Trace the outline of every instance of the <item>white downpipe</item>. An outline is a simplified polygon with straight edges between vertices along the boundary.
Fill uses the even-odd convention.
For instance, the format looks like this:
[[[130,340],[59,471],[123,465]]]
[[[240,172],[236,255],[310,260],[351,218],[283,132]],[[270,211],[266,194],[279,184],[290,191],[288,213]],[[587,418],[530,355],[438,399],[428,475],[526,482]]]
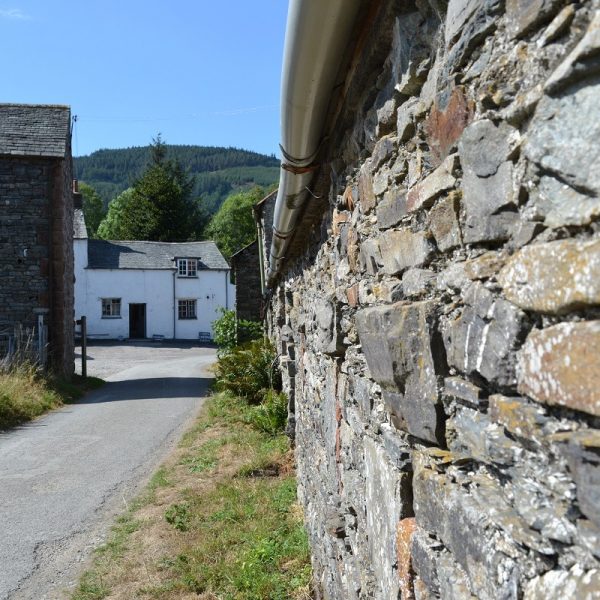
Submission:
[[[282,164],[292,165],[295,169],[312,166],[319,151],[324,123],[343,52],[349,40],[361,0],[290,0],[286,32],[281,91],[281,108]],[[271,281],[281,267],[291,236],[295,230],[300,212],[308,195],[307,187],[313,178],[313,172],[297,173],[282,168],[275,208],[273,227],[274,233],[270,253],[268,277]]]

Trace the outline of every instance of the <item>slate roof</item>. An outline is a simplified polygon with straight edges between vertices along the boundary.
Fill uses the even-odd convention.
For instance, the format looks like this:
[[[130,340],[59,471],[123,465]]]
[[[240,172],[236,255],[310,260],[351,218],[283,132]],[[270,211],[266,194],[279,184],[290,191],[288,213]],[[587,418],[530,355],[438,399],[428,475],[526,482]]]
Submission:
[[[229,265],[213,241],[176,243],[141,241],[110,241],[92,239],[88,240],[88,269],[136,269],[159,270],[175,268],[173,258],[198,258],[198,269],[229,269]]]
[[[73,226],[74,233],[73,234],[74,239],[87,239],[88,237],[87,230],[82,209],[74,209]]]
[[[240,255],[247,251],[254,245],[258,243],[258,240],[254,240],[254,241],[250,243],[243,247],[235,253],[231,255],[230,259],[233,261],[233,259],[239,255]]]
[[[70,132],[70,124],[71,114],[69,106],[52,105],[5,104],[0,102],[0,155],[21,156],[35,156],[64,158],[66,154]]]

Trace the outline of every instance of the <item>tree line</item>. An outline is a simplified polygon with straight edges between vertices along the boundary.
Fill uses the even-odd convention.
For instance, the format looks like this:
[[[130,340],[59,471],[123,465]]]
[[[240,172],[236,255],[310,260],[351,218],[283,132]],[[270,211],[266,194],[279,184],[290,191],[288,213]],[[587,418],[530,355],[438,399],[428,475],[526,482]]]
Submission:
[[[131,186],[112,199],[106,209],[101,197],[95,188],[87,183],[80,183],[80,190],[83,196],[83,211],[89,236],[113,240],[140,240],[178,242],[213,239],[227,259],[233,254],[256,238],[256,230],[251,207],[275,187],[272,183],[267,189],[257,186],[230,194],[212,217],[204,202],[194,194],[194,178],[183,169],[179,161],[167,156],[169,147],[158,136],[149,148],[150,156],[142,173],[133,181]]]
[[[194,180],[192,194],[203,199],[206,210],[213,215],[226,197],[239,189],[255,185],[267,186],[278,179],[279,162],[275,157],[236,148],[171,145],[165,144],[167,155],[185,167]],[[132,186],[134,181],[145,171],[149,147],[133,147],[132,148],[96,151],[88,156],[76,157],[74,163],[77,178],[94,188],[107,207],[110,201],[124,191]]]

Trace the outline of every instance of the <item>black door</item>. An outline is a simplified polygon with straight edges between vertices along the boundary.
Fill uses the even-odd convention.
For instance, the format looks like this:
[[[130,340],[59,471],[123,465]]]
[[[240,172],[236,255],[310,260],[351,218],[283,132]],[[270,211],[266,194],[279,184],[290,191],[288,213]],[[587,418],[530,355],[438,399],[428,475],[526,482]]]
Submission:
[[[141,304],[129,304],[129,337],[138,339],[146,337],[146,303]]]

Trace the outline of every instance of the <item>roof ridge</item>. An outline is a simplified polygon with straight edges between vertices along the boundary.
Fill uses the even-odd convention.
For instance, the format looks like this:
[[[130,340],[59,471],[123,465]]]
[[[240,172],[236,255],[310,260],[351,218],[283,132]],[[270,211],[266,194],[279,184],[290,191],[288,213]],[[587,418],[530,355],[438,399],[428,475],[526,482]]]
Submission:
[[[21,107],[52,108],[71,109],[71,106],[66,104],[57,104],[23,103],[4,103],[0,102],[0,107]]]

